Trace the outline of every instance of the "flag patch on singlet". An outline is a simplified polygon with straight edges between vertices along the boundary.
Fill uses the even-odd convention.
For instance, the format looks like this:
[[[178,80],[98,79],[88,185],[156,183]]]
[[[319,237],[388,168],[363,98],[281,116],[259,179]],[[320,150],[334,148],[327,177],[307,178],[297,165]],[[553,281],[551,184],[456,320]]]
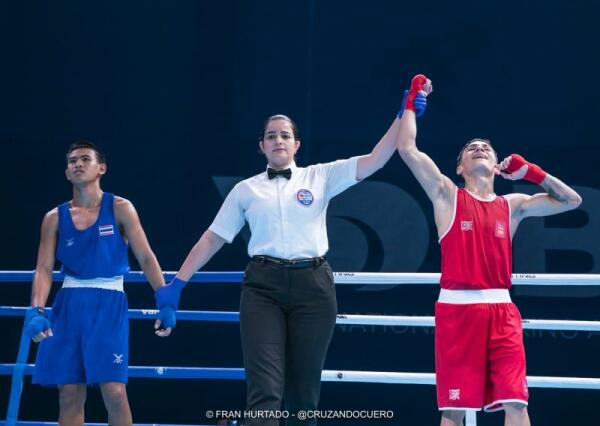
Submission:
[[[114,233],[113,225],[103,225],[99,226],[99,236],[113,235]]]
[[[504,222],[498,221],[496,222],[495,235],[495,236],[499,238],[505,238],[506,234],[506,227]]]
[[[464,231],[472,231],[473,229],[473,221],[471,220],[462,220],[461,223],[461,230]]]

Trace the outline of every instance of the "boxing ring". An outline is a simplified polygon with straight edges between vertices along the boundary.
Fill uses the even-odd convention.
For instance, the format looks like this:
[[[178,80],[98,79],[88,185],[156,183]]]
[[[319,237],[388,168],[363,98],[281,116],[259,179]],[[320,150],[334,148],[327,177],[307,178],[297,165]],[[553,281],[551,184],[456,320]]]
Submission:
[[[24,376],[33,374],[33,364],[26,364],[31,341],[22,330],[17,359],[14,364],[0,364],[0,375],[13,375],[6,420],[0,424],[9,426],[18,425],[38,426],[56,424],[48,422],[26,422],[18,420],[18,415]],[[139,378],[168,379],[199,379],[244,380],[244,368],[214,368],[158,366],[129,366],[129,376]],[[347,371],[325,370],[322,375],[322,381],[425,385],[435,385],[435,374],[375,371]],[[408,284],[430,285],[439,283],[440,273],[354,273],[336,272],[334,276],[336,285],[397,285]],[[512,274],[513,285],[534,285],[595,286],[600,285],[600,275],[584,274]],[[428,327],[434,327],[434,316],[388,316],[339,314],[337,324]],[[576,389],[600,389],[600,378],[528,376],[528,386],[535,388]],[[523,319],[523,329],[585,331],[600,331],[600,322],[591,321],[539,320]],[[185,321],[239,322],[239,312],[209,311],[178,311],[177,320]],[[198,272],[191,278],[190,283],[241,283],[243,272]],[[0,271],[0,282],[31,282],[34,274],[30,271]],[[27,307],[0,306],[0,316],[24,317]],[[129,309],[130,319],[156,319],[157,310]],[[125,282],[147,282],[141,272],[130,272],[125,277]],[[476,411],[468,411],[464,425],[475,426],[477,421]],[[54,271],[53,281],[62,281],[63,275]],[[169,277],[175,273],[165,273]]]

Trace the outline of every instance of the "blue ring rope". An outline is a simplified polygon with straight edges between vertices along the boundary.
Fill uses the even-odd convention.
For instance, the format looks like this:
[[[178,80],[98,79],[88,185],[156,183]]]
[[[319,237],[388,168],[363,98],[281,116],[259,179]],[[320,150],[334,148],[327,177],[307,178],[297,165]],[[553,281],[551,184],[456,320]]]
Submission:
[[[198,321],[231,322],[239,322],[239,312],[215,311],[199,311],[177,310],[177,320]],[[129,319],[156,319],[159,310],[150,309],[129,309]],[[28,308],[24,307],[0,306],[0,316],[4,316],[21,317],[25,315]],[[51,312],[52,308],[46,308],[46,312]]]
[[[14,426],[57,426],[57,422],[50,422],[28,421],[17,421]],[[194,425],[172,424],[160,424],[160,426],[213,426],[215,425]],[[85,422],[85,426],[107,426],[107,423],[91,423]],[[158,424],[142,424],[134,423],[133,426],[159,426]],[[0,426],[8,426],[8,422],[0,421]]]
[[[6,420],[5,425],[12,426],[17,425],[17,420],[23,384],[23,375],[30,372],[30,368],[25,364],[29,353],[30,345],[30,338],[23,327],[16,364],[12,365],[8,374],[12,374],[12,381]],[[182,320],[209,321],[239,322],[239,312],[202,312],[182,311],[178,313],[178,318]],[[243,277],[243,272],[197,272],[191,277],[190,282],[209,283],[232,283],[239,284]],[[34,271],[3,271],[0,275],[0,282],[30,282],[33,278]],[[157,310],[130,310],[130,319],[149,319],[156,318]],[[0,307],[0,315],[7,316],[24,316],[27,308],[11,307]],[[148,281],[142,271],[134,271],[125,274],[124,281],[137,283]],[[62,281],[65,275],[55,270],[52,275],[54,282]],[[165,273],[165,279],[170,280],[176,273]],[[167,374],[181,374],[169,368]],[[145,376],[132,376],[136,378]]]
[[[234,272],[197,272],[190,278],[189,282],[202,283],[241,283],[243,276],[243,272],[236,271]],[[0,276],[0,282],[31,282],[35,271],[1,271]],[[124,275],[124,281],[138,283],[142,282],[146,283],[148,282],[142,271],[130,271]],[[64,274],[58,271],[53,271],[53,282],[61,282],[64,278]],[[176,273],[172,272],[164,272],[165,280],[169,280],[174,277]]]
[[[173,379],[208,379],[231,380],[245,380],[244,368],[219,368],[197,367],[149,366],[128,366],[128,376],[138,378]],[[0,375],[10,375],[15,369],[18,364],[0,364]],[[21,373],[28,376],[33,375],[34,364],[22,364]]]

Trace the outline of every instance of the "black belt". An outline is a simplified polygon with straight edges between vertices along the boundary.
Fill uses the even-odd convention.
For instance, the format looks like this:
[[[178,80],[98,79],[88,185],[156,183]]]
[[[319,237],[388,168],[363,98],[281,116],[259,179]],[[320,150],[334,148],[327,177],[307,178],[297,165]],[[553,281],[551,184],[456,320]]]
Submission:
[[[290,260],[284,259],[263,255],[257,255],[252,257],[252,261],[263,263],[269,263],[276,264],[283,268],[300,268],[317,267],[327,260],[326,256],[311,258],[298,259]]]

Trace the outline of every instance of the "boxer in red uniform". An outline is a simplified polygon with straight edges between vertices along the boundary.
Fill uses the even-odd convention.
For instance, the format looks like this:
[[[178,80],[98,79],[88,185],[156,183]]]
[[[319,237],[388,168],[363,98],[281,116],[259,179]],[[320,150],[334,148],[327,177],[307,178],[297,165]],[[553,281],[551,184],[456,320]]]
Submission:
[[[467,409],[491,411],[505,409],[505,425],[516,426],[530,425],[527,409],[528,397],[521,317],[517,308],[510,299],[512,257],[511,244],[512,238],[520,222],[528,216],[547,216],[577,208],[583,200],[573,189],[517,154],[510,155],[498,164],[496,153],[487,139],[473,139],[465,145],[458,156],[456,173],[464,179],[464,188],[458,188],[449,178],[442,174],[430,157],[417,149],[416,142],[417,129],[414,108],[407,102],[402,117],[397,141],[399,153],[432,202],[442,255],[440,296],[435,308],[435,353],[438,408],[442,411],[441,426],[461,426]],[[508,180],[525,179],[540,186],[546,192],[530,195],[514,193],[498,197],[494,192],[494,178],[499,175]]]

